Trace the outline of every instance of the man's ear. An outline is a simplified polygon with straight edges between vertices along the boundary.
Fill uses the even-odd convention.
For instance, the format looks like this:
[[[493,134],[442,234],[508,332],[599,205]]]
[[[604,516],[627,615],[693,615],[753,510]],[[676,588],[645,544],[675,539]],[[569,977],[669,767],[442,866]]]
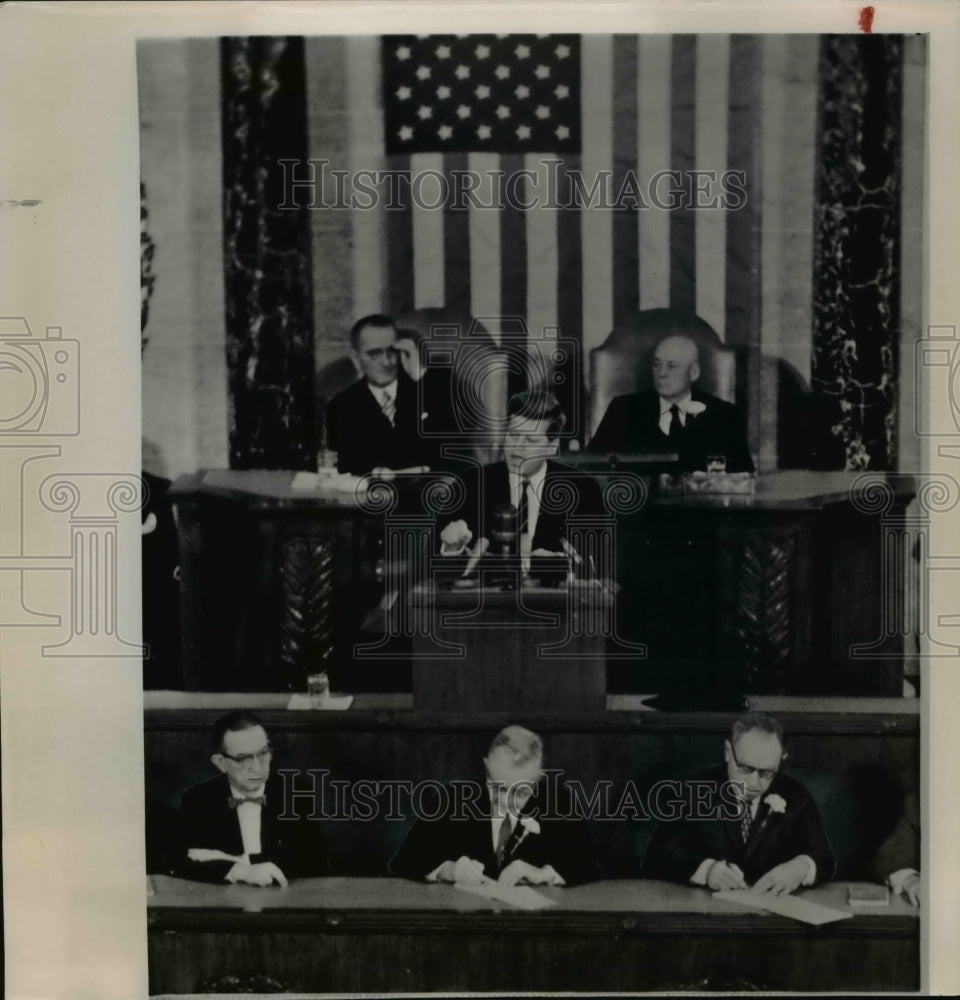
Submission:
[[[211,761],[216,768],[222,773],[226,773],[226,765],[223,756],[218,752],[211,755]]]
[[[724,758],[727,763],[731,762],[732,756],[732,747],[729,739],[724,741]]]
[[[698,362],[693,362],[690,367],[690,379],[691,383],[696,382],[700,376],[701,372],[700,366]]]

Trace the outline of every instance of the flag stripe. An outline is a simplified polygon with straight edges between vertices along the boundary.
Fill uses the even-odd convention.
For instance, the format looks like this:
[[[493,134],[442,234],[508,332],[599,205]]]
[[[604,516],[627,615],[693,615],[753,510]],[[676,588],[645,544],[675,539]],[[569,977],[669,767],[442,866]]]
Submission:
[[[439,153],[416,153],[411,158],[413,174],[411,184],[414,285],[414,300],[416,308],[443,306],[444,288],[444,218],[443,205],[445,193],[443,181],[444,155]]]
[[[359,170],[381,170],[384,165],[384,140],[382,115],[379,108],[380,92],[380,50],[375,37],[350,36],[345,41],[349,139],[348,144],[349,166],[354,177]],[[383,202],[385,194],[381,186],[374,204],[349,212],[353,233],[353,256],[351,262],[353,301],[347,314],[340,318],[340,328],[347,330],[355,317],[384,310],[384,260],[383,249],[386,237],[386,223]]]
[[[583,134],[582,166],[585,185],[589,191],[598,175],[610,169],[612,161],[613,104],[612,100],[613,36],[586,35],[582,43],[582,71],[581,90],[583,106],[581,115]],[[583,348],[585,352],[603,342],[613,326],[612,213],[608,208],[588,207],[582,211],[583,264],[583,287],[589,291],[583,298]]]
[[[468,225],[470,248],[470,311],[475,318],[498,316],[501,310],[500,289],[501,281],[500,226],[499,214],[495,209],[479,207],[492,204],[495,184],[492,172],[498,168],[499,158],[495,153],[470,153],[468,157],[468,168],[479,177],[475,204],[471,204],[468,210]],[[489,332],[496,337],[500,334],[495,325]]]
[[[638,37],[630,35],[617,35],[613,43],[613,174],[612,197],[616,198],[629,171],[637,172],[637,63]],[[639,234],[636,220],[638,211],[619,204],[612,219],[613,289],[613,325],[621,324],[627,314],[637,308],[639,299]]]
[[[671,169],[680,175],[680,186],[686,188],[686,179],[695,166],[695,105],[697,36],[674,36],[672,40],[673,54],[671,79],[672,85]],[[696,271],[695,267],[696,217],[690,207],[678,205],[670,213],[670,306],[687,310],[696,310]]]
[[[526,319],[527,295],[527,243],[526,224],[523,212],[518,208],[516,198],[504,200],[504,206],[500,211],[500,232],[502,261],[501,278],[501,315],[504,320]],[[508,180],[523,168],[523,154],[507,153],[501,157],[501,166]],[[511,366],[508,378],[508,392],[512,394],[525,388],[525,380],[521,367]],[[521,351],[524,345],[516,345]]]
[[[639,38],[639,64],[637,77],[638,135],[637,159],[639,176],[646,189],[658,175],[670,169],[671,85],[672,43],[668,35],[646,35]],[[670,213],[654,204],[649,208],[638,213],[639,244],[639,295],[641,308],[661,308],[669,305],[670,257]]]
[[[468,213],[461,207],[455,207],[452,184],[451,193],[443,212],[443,275],[444,279],[443,302],[447,307],[468,310],[470,305],[471,264],[470,231]],[[445,171],[449,178],[454,170],[462,174],[468,169],[468,155],[464,153],[452,153],[445,156]]]
[[[695,128],[696,170],[706,174],[696,200],[696,312],[713,327],[724,340],[725,316],[725,295],[723,262],[726,246],[726,208],[710,205],[720,195],[719,180],[727,165],[728,72],[730,40],[728,35],[712,34],[700,36],[697,41],[696,108]]]
[[[557,307],[561,338],[572,340],[575,345],[568,362],[559,369],[564,380],[555,384],[556,393],[569,419],[569,429],[583,439],[584,418],[583,413],[584,389],[587,383],[587,359],[583,344],[583,294],[582,217],[580,208],[571,206],[559,212],[557,218],[558,262],[557,287]],[[559,172],[560,191],[569,191],[569,172],[580,169],[581,157],[569,154]]]
[[[526,154],[524,167],[536,177],[535,183],[526,183],[527,197],[531,203],[536,195],[539,200],[537,206],[526,209],[528,273],[527,304],[526,315],[532,351],[540,351],[541,363],[534,366],[532,372],[533,380],[542,380],[543,388],[552,385],[552,349],[543,344],[545,340],[555,341],[557,334],[557,283],[558,265],[557,242],[557,209],[547,203],[548,167],[543,161],[547,158],[537,154]]]
[[[413,262],[413,234],[412,213],[408,192],[398,197],[398,208],[388,208],[386,213],[387,247],[387,311],[396,314],[410,309],[414,306],[413,295],[414,285]],[[401,174],[411,172],[411,157],[399,154],[389,157],[389,168]]]
[[[344,47],[336,38],[313,37],[305,40],[306,79],[306,103],[309,158],[328,162],[323,166],[318,163],[313,173],[316,189],[312,199],[306,187],[295,188],[297,203],[320,205],[333,202],[336,194],[332,181],[321,189],[322,176],[333,177],[331,172],[350,169],[348,120],[343,111],[350,106],[346,76],[348,64]],[[352,311],[354,299],[353,267],[321,267],[314,268],[313,281],[314,314],[317,331],[324,331],[322,338],[328,343],[320,347],[318,362],[325,363],[334,358],[322,356],[340,348],[335,338],[344,332],[344,320]],[[320,208],[309,212],[313,256],[316,261],[354,261],[362,256],[354,242],[353,213],[345,210]],[[291,171],[298,181],[311,177],[311,165],[301,163]]]

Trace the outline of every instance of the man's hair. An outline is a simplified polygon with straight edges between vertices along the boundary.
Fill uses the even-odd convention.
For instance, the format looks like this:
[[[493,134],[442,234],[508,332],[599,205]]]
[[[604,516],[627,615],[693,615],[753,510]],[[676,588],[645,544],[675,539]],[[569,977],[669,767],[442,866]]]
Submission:
[[[264,728],[261,720],[252,712],[244,710],[237,710],[226,714],[217,719],[213,725],[211,732],[211,747],[213,753],[221,753],[223,749],[223,740],[226,732],[236,732],[258,727]]]
[[[669,332],[659,339],[654,347],[654,355],[659,347],[667,340],[682,340],[686,341],[692,346],[693,352],[693,362],[699,364],[700,362],[700,347],[695,338],[689,334],[680,330]]]
[[[556,397],[550,392],[539,390],[527,390],[514,394],[509,398],[507,410],[507,420],[517,417],[540,421],[547,421],[546,433],[549,440],[556,439],[566,424],[566,417]]]
[[[541,738],[535,733],[519,725],[510,725],[501,730],[494,738],[490,746],[488,754],[501,747],[506,747],[512,757],[512,761],[515,766],[520,766],[537,759],[543,760],[543,744]]]
[[[361,330],[367,327],[396,330],[394,322],[390,317],[383,314],[371,314],[357,320],[350,329],[349,338],[351,346],[354,350],[358,349],[359,338]]]
[[[747,713],[736,720],[731,727],[730,740],[732,746],[740,736],[748,732],[757,731],[770,735],[776,736],[781,746],[784,747],[784,731],[779,721],[773,717],[762,713]]]

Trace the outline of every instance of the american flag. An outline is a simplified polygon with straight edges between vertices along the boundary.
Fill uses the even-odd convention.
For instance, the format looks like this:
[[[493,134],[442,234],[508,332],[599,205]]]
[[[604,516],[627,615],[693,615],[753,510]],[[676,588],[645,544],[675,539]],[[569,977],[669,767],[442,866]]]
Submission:
[[[382,43],[386,151],[391,154],[440,151],[547,152],[578,152],[580,148],[579,62],[579,37],[575,35],[432,35],[384,37]]]

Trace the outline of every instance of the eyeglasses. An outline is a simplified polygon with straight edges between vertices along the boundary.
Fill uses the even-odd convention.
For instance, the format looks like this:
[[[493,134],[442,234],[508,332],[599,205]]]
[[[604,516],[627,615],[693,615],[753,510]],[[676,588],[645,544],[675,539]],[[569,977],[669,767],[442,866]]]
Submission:
[[[731,755],[737,768],[738,773],[743,777],[749,777],[756,774],[761,781],[771,781],[777,774],[779,767],[772,769],[763,769],[743,764],[739,761],[731,743],[729,744]],[[785,755],[780,758],[782,764]]]
[[[221,750],[220,754],[235,763],[240,767],[248,767],[255,762],[265,762],[269,760],[273,753],[273,747],[268,745],[258,752],[250,754],[232,755]]]

